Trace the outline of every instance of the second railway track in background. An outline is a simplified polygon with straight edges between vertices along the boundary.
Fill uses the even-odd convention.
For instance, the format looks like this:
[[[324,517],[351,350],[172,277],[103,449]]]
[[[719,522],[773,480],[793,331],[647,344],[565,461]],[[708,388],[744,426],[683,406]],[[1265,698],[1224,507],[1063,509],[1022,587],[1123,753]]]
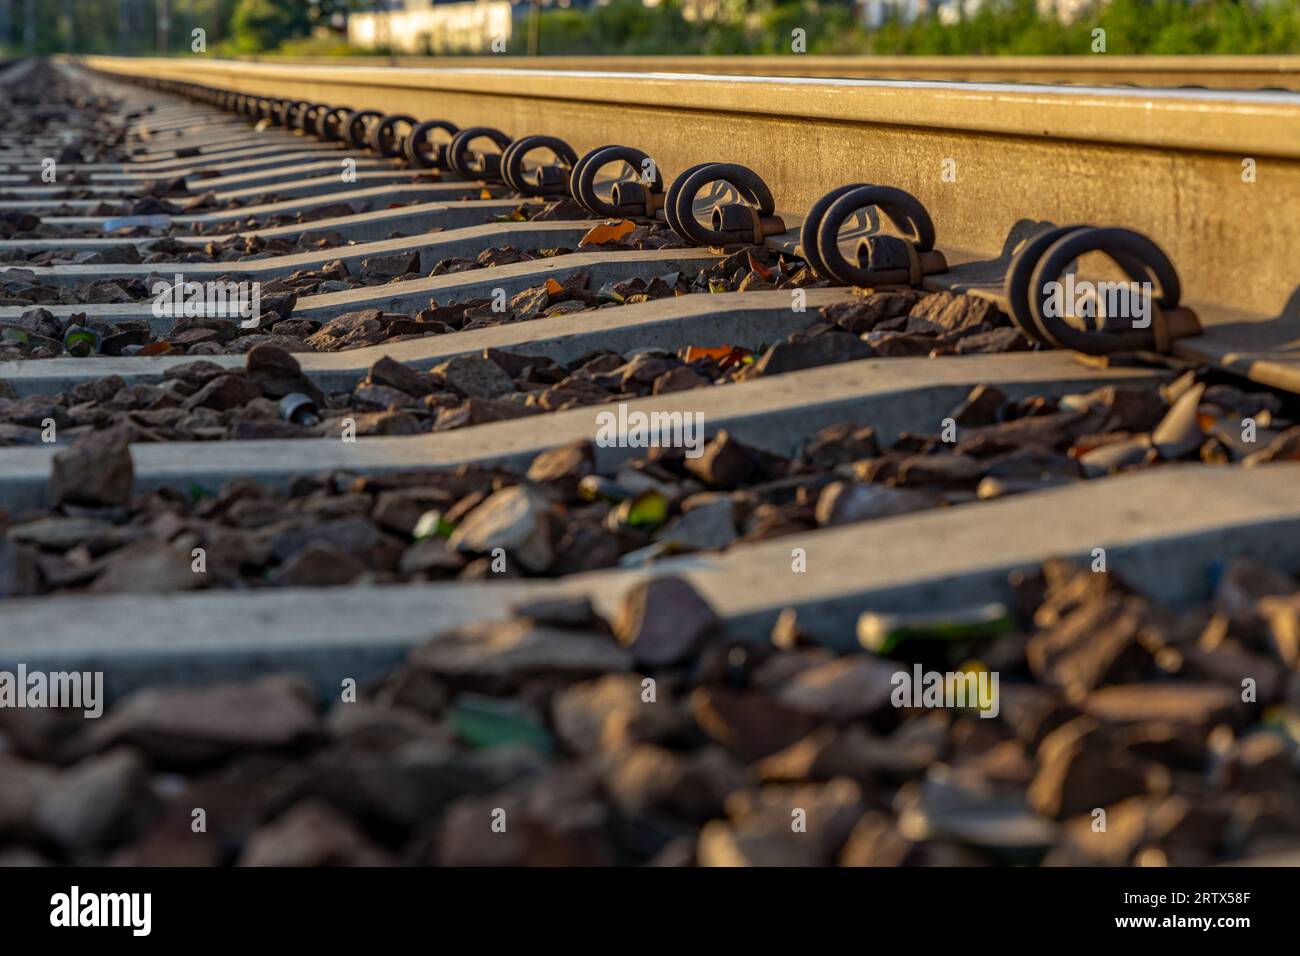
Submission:
[[[425,655],[440,680],[495,686],[535,667],[569,674],[674,667],[755,670],[743,657],[711,661],[695,633],[705,619],[738,646],[857,648],[863,612],[968,615],[972,606],[1033,601],[1036,569],[1052,559],[1097,560],[1153,601],[1180,607],[1221,595],[1235,558],[1292,569],[1300,564],[1300,296],[1300,96],[1289,93],[578,72],[92,59],[11,66],[0,82],[17,89],[44,75],[113,100],[97,129],[122,134],[105,162],[59,161],[50,183],[41,164],[85,133],[86,117],[0,148],[0,327],[7,329],[0,369],[0,503],[10,521],[0,557],[0,668],[101,669],[113,694],[288,670],[309,676],[320,694],[388,672],[438,631],[479,649]],[[1102,252],[1160,290],[1150,327],[1084,331],[1045,315],[1031,288]],[[1105,665],[1089,677],[1034,660],[1033,677],[1089,714],[1223,706],[1205,695],[1234,676],[1172,645],[1153,657],[1189,698],[1105,699]],[[250,333],[159,315],[145,290],[177,273],[192,281],[259,282],[272,327]],[[595,443],[598,412],[618,409],[700,418],[709,441],[700,460]],[[700,726],[746,725],[745,705],[723,695],[697,705]],[[934,805],[930,837],[998,855],[952,820]],[[582,634],[582,598],[614,625],[630,652]],[[770,685],[795,714],[828,718],[801,695],[797,667]],[[746,853],[716,831],[693,859],[707,863]],[[1018,851],[1056,842],[1011,811]],[[1269,626],[1284,636],[1298,609],[1279,599]],[[1040,786],[1032,799],[1040,816],[1069,816]],[[534,625],[486,623],[529,605]],[[1068,587],[1054,564],[1035,598]],[[625,163],[637,173],[609,193],[605,176]],[[83,442],[40,441],[48,420]],[[214,566],[196,583],[190,564],[196,546]],[[1281,664],[1295,669],[1295,647],[1276,637]],[[1245,839],[1238,856],[1272,845]]]

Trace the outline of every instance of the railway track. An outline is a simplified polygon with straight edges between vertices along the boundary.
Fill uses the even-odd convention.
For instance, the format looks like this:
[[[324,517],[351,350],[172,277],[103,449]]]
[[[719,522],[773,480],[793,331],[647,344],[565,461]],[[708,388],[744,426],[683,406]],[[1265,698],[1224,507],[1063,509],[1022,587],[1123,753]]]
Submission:
[[[364,67],[379,64],[407,68],[441,68],[450,65],[498,70],[534,69],[571,71],[774,76],[962,82],[1054,84],[1258,90],[1269,89],[1296,90],[1300,56],[1129,56],[1108,54],[1081,56],[789,56],[552,56],[536,57],[501,55],[445,58],[400,55],[391,57],[283,57],[265,54],[239,58],[248,62],[269,64]]]
[[[0,709],[3,862],[701,864],[1211,863],[1292,850],[1300,841],[1296,776],[1300,441],[1294,268],[1300,101],[1294,94],[1125,91],[462,70],[356,69],[91,58],[83,63],[21,62],[0,75],[11,136],[0,153],[0,673],[102,672],[107,716]],[[1062,318],[1045,290],[1078,262],[1080,281],[1125,278],[1154,293],[1132,314]],[[199,792],[224,808],[196,835],[189,818]],[[491,826],[497,811],[524,825],[506,840]]]

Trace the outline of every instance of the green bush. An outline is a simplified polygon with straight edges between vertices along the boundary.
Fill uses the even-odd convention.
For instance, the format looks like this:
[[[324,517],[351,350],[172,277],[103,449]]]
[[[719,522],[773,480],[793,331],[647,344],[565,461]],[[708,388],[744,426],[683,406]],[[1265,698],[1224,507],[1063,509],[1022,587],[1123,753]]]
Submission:
[[[566,10],[544,11],[540,17],[539,48],[543,54],[564,55],[615,55],[688,54],[703,52],[706,39],[699,27],[686,21],[676,0],[666,0],[657,8],[647,8],[638,0],[616,0],[607,6],[588,10]]]
[[[237,51],[250,53],[274,50],[287,40],[305,35],[311,30],[305,4],[288,4],[271,0],[238,0],[231,18],[232,42]]]
[[[1106,30],[1106,52],[1124,54],[1280,54],[1300,52],[1300,0],[1269,0],[1258,7],[1248,0],[1115,0],[1096,6],[1071,25],[1039,17],[1033,0],[991,0],[974,13],[949,26],[930,16],[909,24],[890,21],[872,33],[856,25],[848,2],[733,0],[715,23],[687,22],[676,0],[667,0],[656,8],[645,8],[639,0],[615,0],[607,6],[589,10],[551,10],[541,14],[540,51],[543,55],[576,54],[632,55],[641,54],[679,55],[744,53],[791,54],[791,32],[797,27],[807,31],[807,53],[903,55],[1082,55],[1092,52],[1092,32],[1097,26]]]
[[[326,36],[312,36],[286,40],[275,53],[286,56],[315,57],[336,56],[359,56],[374,52],[353,47],[349,45],[345,37],[330,34]]]
[[[580,10],[548,9],[540,15],[541,54],[597,55],[791,54],[791,31],[805,29],[808,54],[1014,55],[1089,54],[1093,28],[1105,28],[1108,54],[1300,54],[1300,0],[1100,0],[1073,25],[1038,17],[1033,0],[988,0],[980,10],[950,26],[931,16],[911,24],[889,23],[872,33],[854,24],[851,0],[722,0],[716,20],[691,23],[684,18],[680,0],[664,0],[658,7],[646,8],[640,0],[614,0],[606,6]],[[338,12],[373,9],[370,0],[172,0],[171,52],[190,53],[191,30],[199,26],[209,31],[210,52],[321,55],[350,52],[342,39],[312,37]],[[77,0],[76,41],[80,51],[150,53],[155,47],[152,3],[130,6],[138,14],[123,32],[120,0]],[[58,51],[66,41],[61,3],[38,3],[37,51]],[[21,47],[24,4],[12,3],[12,34],[0,38],[0,49]],[[526,17],[515,22],[525,32]]]

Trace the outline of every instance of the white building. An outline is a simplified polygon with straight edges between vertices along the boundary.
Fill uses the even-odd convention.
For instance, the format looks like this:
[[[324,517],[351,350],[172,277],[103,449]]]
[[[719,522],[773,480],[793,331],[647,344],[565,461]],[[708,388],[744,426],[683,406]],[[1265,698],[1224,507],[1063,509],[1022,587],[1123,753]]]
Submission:
[[[1092,4],[1094,0],[1036,0],[1036,6],[1039,17],[1045,19],[1054,18],[1065,24],[1072,23],[1079,19],[1088,9]]]
[[[855,0],[858,24],[871,30],[878,28],[891,19],[906,23],[911,23],[929,11],[931,5],[928,0]]]
[[[348,41],[351,45],[362,48],[385,48],[413,54],[437,54],[453,52],[487,52],[496,40],[507,48],[512,32],[512,8],[509,0],[471,0],[467,2],[434,3],[429,0],[407,0],[406,7],[380,13],[355,13],[349,16],[347,24]]]

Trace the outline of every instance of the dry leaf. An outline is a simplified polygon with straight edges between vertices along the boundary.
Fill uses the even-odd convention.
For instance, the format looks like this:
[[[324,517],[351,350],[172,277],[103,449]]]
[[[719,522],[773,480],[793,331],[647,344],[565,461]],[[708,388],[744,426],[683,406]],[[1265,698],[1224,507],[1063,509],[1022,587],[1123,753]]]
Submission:
[[[636,227],[632,221],[624,219],[606,222],[592,228],[579,242],[579,247],[595,244],[601,244],[614,242],[631,233]]]
[[[729,357],[733,348],[729,346],[715,347],[705,347],[691,346],[686,349],[684,361],[688,363],[704,358],[712,358],[720,361]]]

